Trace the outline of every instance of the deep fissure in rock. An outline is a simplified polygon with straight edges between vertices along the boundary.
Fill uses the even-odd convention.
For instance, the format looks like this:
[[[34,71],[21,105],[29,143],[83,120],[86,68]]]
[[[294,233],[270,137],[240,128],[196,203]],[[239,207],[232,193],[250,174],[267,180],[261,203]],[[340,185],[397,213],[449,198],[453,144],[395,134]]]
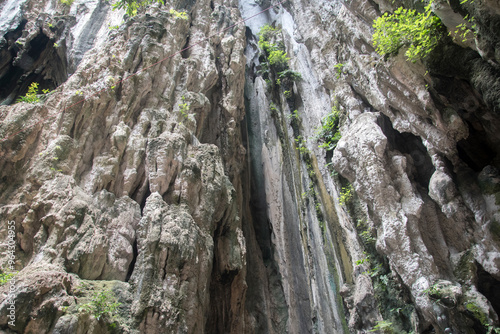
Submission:
[[[30,85],[34,82],[39,84],[39,92],[41,95],[43,89],[53,90],[65,81],[68,77],[66,67],[66,59],[61,58],[50,38],[40,30],[37,36],[31,40],[25,48],[14,43],[23,31],[26,21],[23,21],[16,30],[5,35],[8,45],[4,45],[1,52],[2,58],[0,73],[0,104],[9,104],[14,103],[19,96],[24,96],[27,92]]]
[[[379,125],[387,138],[391,149],[397,150],[403,154],[412,156],[415,175],[414,174],[415,180],[419,185],[428,190],[430,179],[435,170],[430,157],[420,138],[411,133],[406,133],[408,132],[401,133],[393,128],[392,123],[386,115],[381,114],[378,120]]]
[[[210,308],[206,324],[206,333],[229,333],[231,330],[231,300],[232,290],[231,286],[234,279],[239,272],[238,270],[225,270],[221,272],[219,262],[222,255],[218,252],[220,240],[226,237],[227,227],[221,222],[219,222],[213,236],[214,244],[214,254],[213,265],[210,283]]]
[[[125,280],[125,282],[128,282],[130,279],[135,268],[135,264],[137,259],[138,253],[137,238],[135,238],[132,246],[133,252],[133,258],[129,266],[127,274]]]
[[[500,281],[496,279],[490,274],[484,270],[484,269],[480,264],[476,263],[477,271],[478,282],[477,283],[478,291],[484,295],[492,305],[493,308],[498,315],[500,315]]]
[[[469,129],[469,136],[465,139],[462,140],[457,143],[457,148],[459,156],[470,168],[476,172],[480,172],[486,166],[493,163],[496,157],[496,153],[490,146],[485,132],[482,127],[478,129],[478,124],[474,125],[466,121]]]

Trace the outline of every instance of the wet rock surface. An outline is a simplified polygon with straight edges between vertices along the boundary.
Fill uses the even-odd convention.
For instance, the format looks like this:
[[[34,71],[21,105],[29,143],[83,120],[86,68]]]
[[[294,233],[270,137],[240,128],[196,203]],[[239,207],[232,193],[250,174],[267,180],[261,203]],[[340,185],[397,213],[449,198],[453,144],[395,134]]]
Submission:
[[[371,40],[373,19],[400,4],[386,1],[288,1],[222,33],[218,32],[277,3],[272,1],[230,0],[172,1],[162,7],[156,3],[130,19],[105,1],[74,1],[70,6],[57,1],[6,1],[0,2],[0,100],[0,209],[1,271],[7,272],[11,220],[15,234],[16,324],[9,324],[8,283],[0,286],[0,332],[12,333],[363,333],[382,325],[397,333],[485,333],[498,326],[500,265],[500,202],[498,59],[498,5],[491,1],[472,4],[441,1],[433,9],[449,30],[468,13],[476,16],[479,34],[465,43],[447,38],[425,61],[409,63],[401,53],[384,58],[375,53]],[[287,54],[289,70],[301,75],[299,80],[282,80],[258,47],[258,31],[268,23],[277,28],[274,38]],[[322,120],[334,110],[338,113],[341,138],[333,151],[320,147]],[[34,103],[14,103],[34,81],[53,91]],[[99,315],[88,307],[104,292],[108,301],[120,303],[113,314]],[[186,20],[171,13],[170,8],[189,13]]]

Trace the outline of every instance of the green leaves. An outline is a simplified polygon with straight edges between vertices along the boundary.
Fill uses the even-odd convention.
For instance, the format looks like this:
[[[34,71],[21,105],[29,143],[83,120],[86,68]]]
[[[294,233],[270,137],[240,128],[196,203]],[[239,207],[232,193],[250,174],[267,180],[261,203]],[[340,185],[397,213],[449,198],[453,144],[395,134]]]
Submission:
[[[372,37],[374,46],[379,54],[385,55],[395,53],[402,47],[409,47],[405,53],[409,61],[414,62],[425,57],[435,48],[442,36],[440,19],[432,14],[431,7],[432,2],[426,7],[424,13],[418,13],[416,10],[400,7],[392,14],[386,13],[382,16],[376,19],[373,26],[375,31]]]
[[[284,51],[278,50],[275,50],[271,51],[268,58],[269,62],[270,65],[275,67],[278,71],[281,70],[286,70],[288,67],[288,63],[289,59]]]
[[[137,15],[138,10],[142,7],[146,7],[154,3],[158,3],[164,6],[164,0],[144,0],[140,1],[132,0],[119,0],[113,4],[113,10],[118,9],[125,9],[128,16],[132,17]],[[172,9],[168,12],[176,18],[179,18],[184,20],[188,20],[188,14],[185,12],[180,12],[176,10]]]
[[[164,0],[144,0],[140,1],[132,0],[120,0],[113,4],[113,10],[118,9],[124,9],[126,10],[126,14],[131,17],[137,15],[137,12],[139,8],[144,7],[150,5],[154,3],[158,3],[164,5]]]
[[[0,273],[0,286],[4,285],[5,284],[17,274],[17,272],[12,272],[10,273]]]
[[[376,325],[368,332],[377,332],[386,334],[390,334],[395,333],[393,326],[394,325],[390,322],[385,320],[378,320]]]
[[[323,143],[319,145],[320,148],[324,148],[328,151],[334,150],[338,142],[342,138],[339,129],[339,121],[340,111],[338,107],[334,106],[331,112],[321,120],[321,128],[318,129],[317,135],[318,141],[322,141]]]
[[[352,186],[353,185],[349,185],[345,187],[342,187],[341,191],[339,195],[340,195],[338,200],[340,205],[345,205],[351,201],[353,197],[354,190]]]
[[[264,25],[259,32],[258,37],[259,37],[258,46],[264,51],[268,54],[272,51],[277,49],[276,45],[271,43],[271,40],[274,39],[281,30],[279,28],[275,28],[269,25]]]
[[[265,25],[261,29],[258,35],[259,39],[258,43],[259,47],[262,51],[262,56],[264,59],[261,64],[261,69],[259,72],[267,81],[270,75],[275,77],[276,81],[276,84],[282,86],[286,90],[290,89],[290,84],[294,81],[301,79],[301,74],[293,71],[289,68],[290,57],[288,59],[283,42],[279,40],[278,35],[281,31],[281,29],[273,27],[269,25]]]
[[[186,12],[180,12],[173,9],[171,9],[169,13],[175,17],[175,18],[179,18],[184,20],[188,20],[188,16]]]
[[[337,73],[336,77],[338,80],[341,76],[343,71],[344,64],[340,63],[339,63],[335,65],[334,66],[334,67]]]
[[[121,304],[117,302],[110,302],[114,297],[110,291],[102,291],[100,292],[96,292],[89,303],[84,304],[80,306],[81,309],[93,315],[98,321],[102,317],[106,315],[112,316],[116,311]]]
[[[32,82],[28,89],[28,91],[25,96],[20,96],[17,100],[18,104],[20,102],[30,103],[34,104],[40,102],[40,96],[38,95],[39,85],[37,82]],[[43,98],[45,94],[48,94],[50,90],[46,89],[43,89],[42,91],[44,95],[41,95]]]
[[[75,0],[60,0],[61,3],[70,7],[74,1]]]

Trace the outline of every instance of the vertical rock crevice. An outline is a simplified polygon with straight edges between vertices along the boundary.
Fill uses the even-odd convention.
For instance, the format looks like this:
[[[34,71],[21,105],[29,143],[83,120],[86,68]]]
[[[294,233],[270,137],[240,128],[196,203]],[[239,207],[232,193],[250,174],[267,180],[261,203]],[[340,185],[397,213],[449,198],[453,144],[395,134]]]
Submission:
[[[395,332],[483,333],[498,325],[498,291],[500,245],[499,180],[498,64],[494,33],[498,15],[483,9],[498,7],[487,1],[477,3],[478,9],[453,1],[454,15],[476,12],[480,29],[476,51],[458,46],[448,39],[425,62],[407,63],[401,54],[383,58],[373,52],[371,20],[397,5],[384,1],[290,0],[220,35],[216,32],[279,2],[275,1],[187,0],[149,6],[131,20],[102,0],[63,4],[58,1],[25,0],[23,9],[6,0],[1,5],[16,12],[7,19],[1,16],[0,69],[1,90],[0,127],[2,138],[51,115],[52,120],[28,129],[0,143],[1,217],[14,222],[19,290],[15,297],[20,310],[18,328],[8,325],[6,302],[0,305],[0,328],[25,333],[72,332],[106,333],[114,320],[120,333],[362,333],[387,325]],[[276,28],[276,42],[287,57],[276,69],[258,47],[258,30],[267,23]],[[78,306],[109,290],[122,304],[114,318],[80,312]],[[39,103],[9,105],[35,81],[55,91]],[[328,149],[320,146],[325,117],[337,112],[339,137]],[[170,6],[189,15],[186,20],[170,13]],[[0,240],[10,237],[6,225],[0,225]],[[180,54],[175,53],[208,37],[212,38]]]

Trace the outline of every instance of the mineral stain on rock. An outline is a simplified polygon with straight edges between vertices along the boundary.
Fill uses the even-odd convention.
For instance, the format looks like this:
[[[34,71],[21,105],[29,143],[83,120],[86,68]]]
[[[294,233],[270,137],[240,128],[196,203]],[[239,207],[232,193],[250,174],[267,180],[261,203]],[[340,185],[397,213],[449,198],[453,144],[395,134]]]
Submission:
[[[433,51],[413,64],[405,59],[403,46],[397,53],[380,56],[373,46],[373,20],[402,6],[423,12],[428,2],[342,0],[288,1],[220,0],[158,1],[139,8],[136,16],[127,15],[124,9],[113,10],[114,1],[0,0],[0,295],[0,333],[334,333],[495,333],[499,331],[500,237],[500,94],[500,60],[498,28],[500,8],[494,1],[433,1],[430,11],[440,20],[443,36]],[[335,139],[323,139],[329,115],[336,116]],[[457,24],[471,31],[464,40],[458,39]],[[269,33],[264,47],[261,30]],[[29,93],[34,82],[39,91]],[[334,146],[320,144],[334,140]]]

